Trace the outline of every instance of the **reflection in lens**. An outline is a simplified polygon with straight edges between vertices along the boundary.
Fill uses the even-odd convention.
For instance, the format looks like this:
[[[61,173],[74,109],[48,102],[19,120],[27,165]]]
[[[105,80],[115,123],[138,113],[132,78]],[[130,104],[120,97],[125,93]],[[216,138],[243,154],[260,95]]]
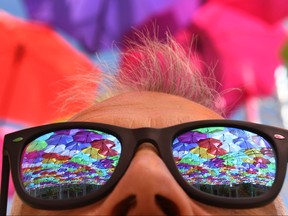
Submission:
[[[254,133],[241,129],[226,127],[207,127],[189,131],[180,135],[174,139],[172,146],[174,159],[177,166],[184,179],[193,187],[210,194],[234,198],[241,197],[257,197],[267,192],[274,183],[276,171],[276,157],[270,144],[262,137]]]
[[[97,190],[109,180],[115,169],[118,163],[121,152],[121,146],[119,140],[114,136],[100,131],[87,129],[66,129],[45,134],[39,137],[27,145],[22,153],[21,170],[22,183],[27,193],[35,197],[42,199],[69,199],[77,197],[81,197]]]

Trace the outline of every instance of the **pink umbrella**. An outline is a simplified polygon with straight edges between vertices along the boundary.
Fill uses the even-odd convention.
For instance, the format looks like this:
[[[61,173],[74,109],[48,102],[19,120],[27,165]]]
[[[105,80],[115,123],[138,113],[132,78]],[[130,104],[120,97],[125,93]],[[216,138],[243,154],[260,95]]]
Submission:
[[[208,0],[211,2],[215,2],[225,4],[240,10],[247,13],[251,15],[259,18],[267,22],[272,24],[278,22],[282,20],[286,17],[288,17],[288,1],[286,0],[265,0],[265,2],[262,1],[264,0],[251,0],[247,1],[239,0]]]
[[[259,19],[241,11],[217,2],[209,1],[198,10],[194,15],[190,26],[178,35],[179,40],[185,47],[189,47],[187,43],[191,44],[191,38],[197,36],[197,51],[204,62],[210,66],[215,66],[214,70],[217,78],[220,83],[219,88],[219,92],[227,91],[223,96],[224,101],[223,105],[226,109],[228,115],[242,102],[246,101],[256,96],[263,96],[272,95],[275,89],[274,80],[274,72],[276,68],[281,62],[280,52],[285,40],[285,33],[282,25],[271,25]],[[204,71],[206,66],[202,65]],[[241,90],[235,90],[236,88]]]

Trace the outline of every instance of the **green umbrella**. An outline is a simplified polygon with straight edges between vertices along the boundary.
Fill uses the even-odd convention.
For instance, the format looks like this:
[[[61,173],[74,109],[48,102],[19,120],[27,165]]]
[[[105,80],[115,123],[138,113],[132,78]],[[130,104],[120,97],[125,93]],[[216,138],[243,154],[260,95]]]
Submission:
[[[206,128],[201,128],[193,130],[194,131],[200,132],[203,133],[213,133],[221,131],[225,130],[224,129],[224,127],[204,127]]]
[[[47,145],[46,141],[42,140],[34,140],[34,141],[30,143],[26,149],[26,152],[30,152],[43,150],[43,149],[47,147],[48,143]]]

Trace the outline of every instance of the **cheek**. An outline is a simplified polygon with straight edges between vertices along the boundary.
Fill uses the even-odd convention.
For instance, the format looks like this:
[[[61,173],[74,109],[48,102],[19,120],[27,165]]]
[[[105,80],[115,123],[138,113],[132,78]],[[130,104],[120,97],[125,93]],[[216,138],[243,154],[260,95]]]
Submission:
[[[284,209],[282,209],[277,203],[276,204],[277,200],[272,203],[262,207],[257,208],[245,209],[231,209],[219,208],[207,205],[197,202],[198,204],[196,205],[203,209],[208,213],[208,215],[254,215],[286,215]],[[195,205],[195,201],[191,201],[191,205]]]
[[[99,210],[101,206],[102,201],[100,201],[91,205],[80,208],[67,210],[46,210],[36,209],[29,206],[22,202],[18,196],[16,195],[15,194],[13,199],[10,213],[7,214],[10,215],[35,215],[39,216],[43,215],[44,216],[51,215],[55,216],[72,215],[98,215],[97,213]]]

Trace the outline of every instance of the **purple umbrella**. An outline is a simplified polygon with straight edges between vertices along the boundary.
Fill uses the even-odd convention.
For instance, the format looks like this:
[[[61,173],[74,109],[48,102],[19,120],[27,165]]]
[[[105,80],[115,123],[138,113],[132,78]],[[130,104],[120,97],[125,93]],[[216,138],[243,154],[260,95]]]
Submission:
[[[189,144],[198,142],[200,140],[205,139],[207,138],[207,134],[197,132],[193,131],[191,131],[184,133],[177,137],[180,142]]]
[[[159,23],[164,29],[168,28],[172,31],[182,27],[189,22],[194,11],[201,4],[202,0],[148,0],[144,1],[130,0],[120,0],[116,1],[102,0],[93,1],[89,0],[80,0],[76,1],[70,0],[63,1],[55,0],[24,0],[24,5],[26,6],[28,15],[31,19],[43,22],[62,30],[78,40],[87,52],[92,53],[101,49],[111,47],[112,43],[121,41],[123,35],[131,31],[132,27],[136,28],[144,24],[152,24],[146,21],[153,19],[152,23]]]
[[[76,133],[73,137],[75,141],[79,142],[88,143],[95,141],[93,140],[98,140],[102,138],[102,135],[97,133],[97,132],[88,131],[86,130],[82,130],[84,131],[80,131]]]

